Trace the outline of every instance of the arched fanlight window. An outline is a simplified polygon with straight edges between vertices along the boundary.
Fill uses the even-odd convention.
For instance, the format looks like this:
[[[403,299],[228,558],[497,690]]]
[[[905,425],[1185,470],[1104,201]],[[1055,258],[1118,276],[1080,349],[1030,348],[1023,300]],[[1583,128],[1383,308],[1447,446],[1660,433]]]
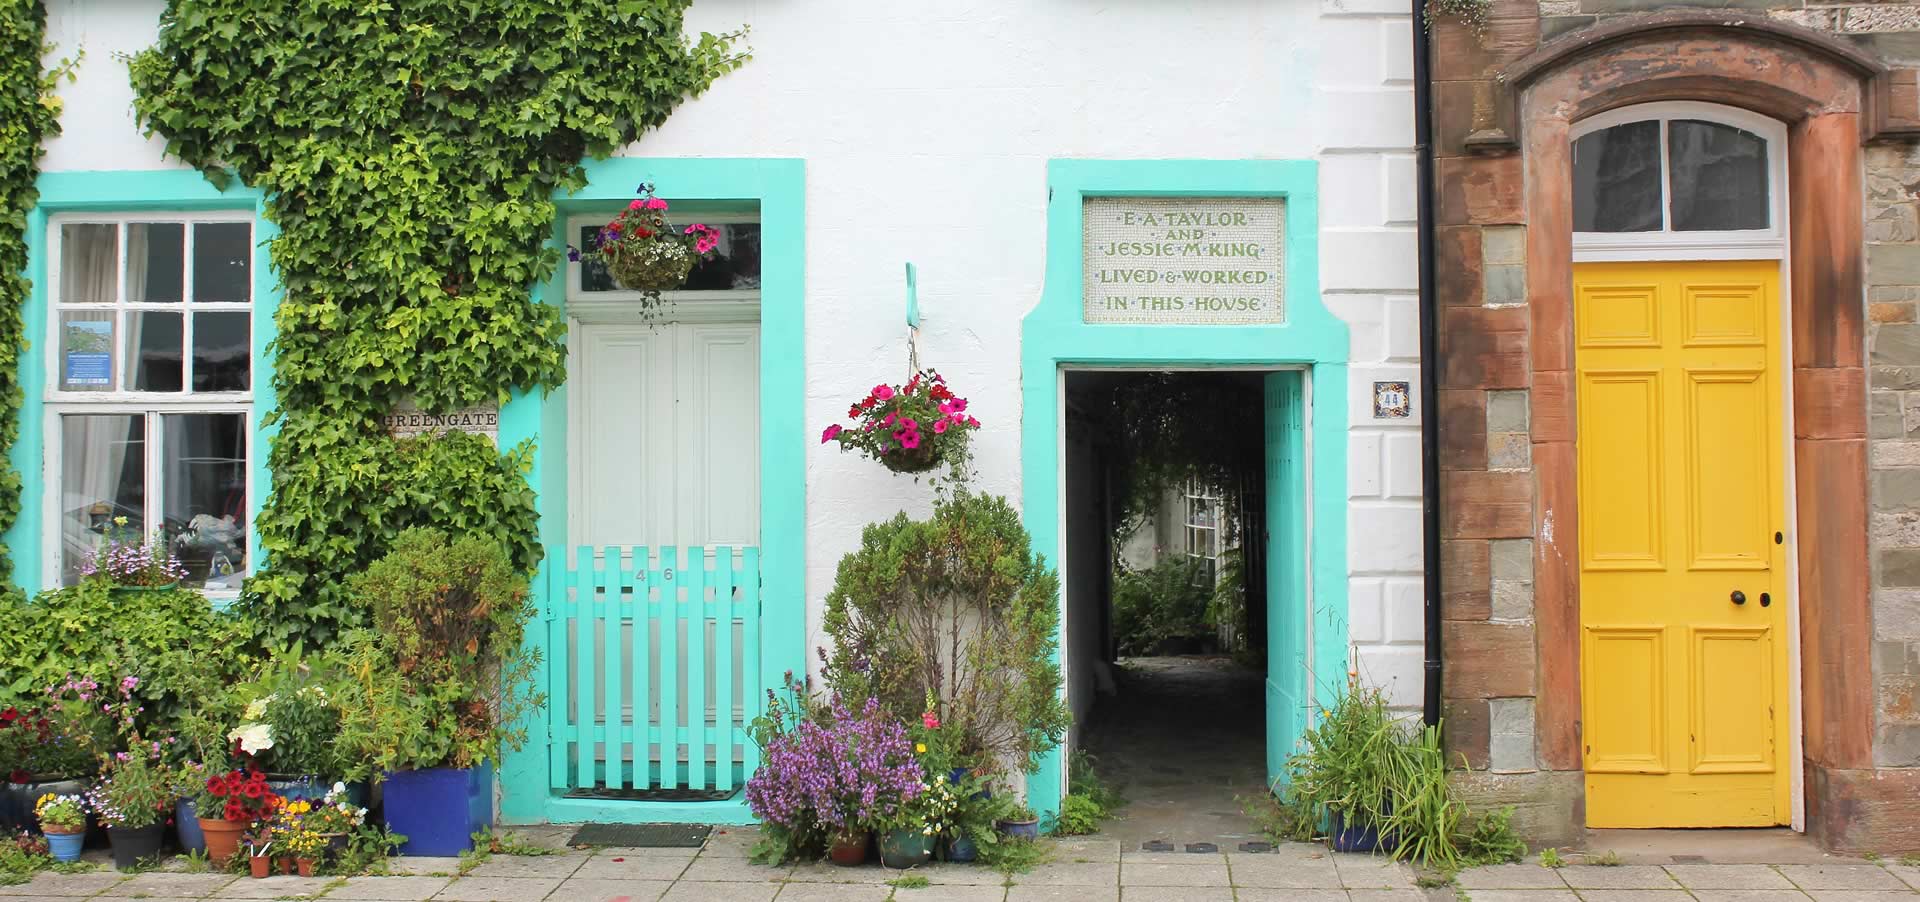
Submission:
[[[1785,149],[1779,124],[1741,111],[1700,104],[1660,103],[1614,111],[1581,123],[1572,138],[1573,225],[1579,245],[1592,246],[1768,242],[1783,234],[1782,162],[1778,157]]]

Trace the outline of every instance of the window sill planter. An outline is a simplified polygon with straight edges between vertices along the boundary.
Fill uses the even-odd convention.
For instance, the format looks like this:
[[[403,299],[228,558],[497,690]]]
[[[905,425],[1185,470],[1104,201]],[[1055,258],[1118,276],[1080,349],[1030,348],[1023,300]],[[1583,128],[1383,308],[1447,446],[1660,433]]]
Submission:
[[[107,827],[115,869],[123,871],[132,870],[144,861],[156,858],[160,852],[165,824],[156,823],[147,826],[134,828],[111,826]]]
[[[832,834],[828,855],[829,859],[833,864],[844,867],[855,867],[864,864],[867,860],[869,847],[871,843],[871,834],[866,831],[843,831]]]
[[[79,860],[84,845],[86,832],[84,827],[68,828],[55,827],[43,831],[48,844],[51,857],[58,862],[73,862]]]
[[[472,834],[491,825],[493,769],[489,764],[472,769],[438,768],[386,772],[383,792],[387,826],[408,839],[398,849],[402,856],[456,856],[472,847]]]
[[[140,598],[155,593],[162,593],[176,591],[180,584],[176,581],[160,585],[114,585],[113,594],[123,597]]]
[[[931,858],[930,837],[919,829],[907,828],[888,831],[879,835],[880,858],[885,867],[903,870],[923,865]]]

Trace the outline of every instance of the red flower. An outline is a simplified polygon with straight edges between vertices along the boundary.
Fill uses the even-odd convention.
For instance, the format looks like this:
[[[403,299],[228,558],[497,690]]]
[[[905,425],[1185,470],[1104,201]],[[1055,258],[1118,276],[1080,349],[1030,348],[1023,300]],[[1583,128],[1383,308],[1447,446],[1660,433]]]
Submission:
[[[873,408],[877,402],[875,398],[870,395],[861,402],[860,405],[861,409],[865,410]]]
[[[29,782],[32,775],[23,769],[16,769],[9,773],[8,778],[9,782],[23,784]]]
[[[261,799],[265,794],[265,788],[264,784],[257,782],[248,782],[242,789],[244,795],[250,799]]]
[[[245,820],[247,816],[245,808],[238,801],[230,801],[225,805],[223,813],[226,820],[233,822]]]
[[[22,717],[19,711],[13,707],[9,707],[0,712],[0,726],[9,726]]]
[[[208,793],[217,797],[227,795],[227,788],[222,778],[215,776],[208,779],[206,788]]]

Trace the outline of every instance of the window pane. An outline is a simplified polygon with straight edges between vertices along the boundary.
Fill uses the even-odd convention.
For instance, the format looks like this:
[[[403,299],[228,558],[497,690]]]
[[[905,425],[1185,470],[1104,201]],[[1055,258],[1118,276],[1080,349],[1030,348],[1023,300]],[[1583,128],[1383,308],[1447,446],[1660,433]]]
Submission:
[[[114,315],[111,311],[91,312],[68,312],[60,313],[61,358],[59,383],[61,391],[105,391],[112,390],[114,337],[113,333]]]
[[[1642,121],[1617,126],[1583,136],[1573,143],[1574,230],[1581,232],[1627,232],[1661,230],[1661,183],[1658,121]]]
[[[579,263],[581,278],[581,290],[594,292],[615,291],[619,288],[605,268],[597,259],[584,256],[585,252],[597,249],[599,226],[583,226],[580,231],[577,247],[584,253]]]
[[[195,392],[244,391],[250,387],[250,315],[244,312],[225,311],[221,312],[198,312],[194,314],[192,387]]]
[[[63,581],[68,585],[78,582],[80,567],[90,553],[110,538],[138,540],[145,531],[145,417],[138,415],[71,415],[62,417],[61,510]],[[116,518],[125,518],[125,524],[115,524]]]
[[[128,226],[127,288],[129,300],[137,302],[180,302],[183,298],[185,225],[178,223],[133,223]]]
[[[131,391],[180,392],[184,386],[182,350],[184,337],[182,315],[174,312],[136,312],[127,314],[126,345],[130,352],[124,383]]]
[[[61,254],[61,301],[69,303],[97,303],[114,301],[118,295],[118,227],[112,224],[69,224],[62,227]]]
[[[211,589],[238,589],[246,570],[247,479],[245,414],[163,415],[164,443],[159,475],[164,529],[171,551],[182,563],[188,575],[182,584]]]
[[[1766,229],[1769,224],[1769,186],[1766,142],[1757,135],[1723,124],[1692,120],[1674,120],[1669,123],[1669,144],[1672,228],[1677,231]]]
[[[760,223],[735,223],[718,225],[721,235],[714,257],[697,263],[691,272],[686,288],[692,290],[758,289],[760,284],[761,240]]]
[[[251,253],[250,226],[246,223],[199,223],[194,226],[193,297],[196,302],[245,302],[251,298]]]

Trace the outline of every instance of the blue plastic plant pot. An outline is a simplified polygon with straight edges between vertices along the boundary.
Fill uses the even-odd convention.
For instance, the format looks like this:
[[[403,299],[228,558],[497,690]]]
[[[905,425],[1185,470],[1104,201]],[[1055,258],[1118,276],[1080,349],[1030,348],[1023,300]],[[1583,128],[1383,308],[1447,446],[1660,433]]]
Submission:
[[[472,847],[472,833],[491,826],[493,769],[490,764],[468,769],[442,768],[387,772],[383,788],[385,817],[389,830],[407,837],[397,851],[404,856],[456,856]]]
[[[73,833],[50,833],[45,835],[52,858],[59,862],[73,862],[79,860],[87,836],[84,831]]]
[[[186,852],[202,853],[206,852],[206,840],[196,815],[196,807],[191,799],[180,799],[176,805],[175,820],[177,835],[181,849]]]
[[[1329,838],[1332,849],[1337,852],[1368,853],[1379,851],[1390,851],[1394,846],[1390,837],[1383,839],[1376,824],[1370,819],[1348,823],[1339,812],[1329,814]]]

